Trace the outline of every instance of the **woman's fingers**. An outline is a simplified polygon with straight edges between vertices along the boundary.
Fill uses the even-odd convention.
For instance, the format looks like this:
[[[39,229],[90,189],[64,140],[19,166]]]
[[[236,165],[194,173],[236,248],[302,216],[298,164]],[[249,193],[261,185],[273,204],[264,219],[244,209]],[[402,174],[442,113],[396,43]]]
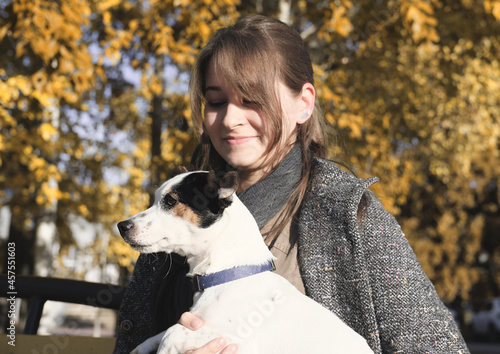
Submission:
[[[237,345],[235,344],[231,344],[227,346],[226,346],[222,352],[220,353],[223,354],[232,354],[237,353],[238,349]]]
[[[183,326],[189,329],[194,331],[202,327],[204,323],[203,322],[200,318],[196,316],[189,312],[184,312],[181,316],[179,320],[179,323]]]
[[[238,348],[236,344],[231,344],[226,346],[227,342],[224,338],[215,338],[203,346],[197,349],[187,351],[186,354],[213,354],[217,353],[221,350],[220,354],[232,354],[237,353]],[[200,328],[204,325],[203,321],[200,318],[189,312],[184,312],[181,316],[179,320],[179,324],[191,330],[195,331]]]
[[[223,338],[216,338],[205,345],[195,350],[191,350],[186,352],[186,354],[213,354],[217,353],[221,350],[220,354],[232,354],[237,353],[237,347],[235,344],[231,344],[225,347],[227,341]]]

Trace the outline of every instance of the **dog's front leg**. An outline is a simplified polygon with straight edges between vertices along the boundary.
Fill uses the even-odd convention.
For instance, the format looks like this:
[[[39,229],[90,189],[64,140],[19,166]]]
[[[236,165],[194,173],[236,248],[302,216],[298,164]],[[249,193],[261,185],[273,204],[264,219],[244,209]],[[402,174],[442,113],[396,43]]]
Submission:
[[[162,354],[175,354],[184,353],[188,350],[196,349],[204,345],[217,336],[207,329],[209,328],[204,327],[196,331],[190,330],[180,324],[176,324],[168,329],[148,339],[135,348],[130,354],[149,354],[153,353]]]
[[[158,354],[184,354],[186,351],[198,349],[206,344],[211,340],[219,336],[209,329],[209,326],[206,325],[195,331],[189,329],[179,324],[177,324],[169,328],[161,340],[157,353]]]
[[[193,345],[193,340],[196,335],[196,333],[179,324],[176,324],[169,328],[161,339],[158,349],[157,354],[180,354],[185,352],[190,349],[196,349],[197,347]]]
[[[155,353],[159,346],[162,339],[167,331],[164,331],[154,336],[149,338],[142,343],[133,350],[130,354],[146,354]]]

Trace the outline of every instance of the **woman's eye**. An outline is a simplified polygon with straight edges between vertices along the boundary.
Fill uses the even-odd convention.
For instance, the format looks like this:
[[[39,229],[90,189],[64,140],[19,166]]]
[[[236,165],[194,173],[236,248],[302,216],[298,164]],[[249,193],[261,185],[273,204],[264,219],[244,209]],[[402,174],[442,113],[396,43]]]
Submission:
[[[176,205],[178,201],[172,195],[168,194],[166,194],[164,198],[164,202],[166,206],[172,207]]]
[[[217,101],[213,102],[207,101],[207,106],[212,107],[219,107],[224,105],[225,103],[225,101]]]
[[[243,99],[243,104],[246,105],[251,106],[255,106],[259,104],[255,101],[252,101],[247,99]]]

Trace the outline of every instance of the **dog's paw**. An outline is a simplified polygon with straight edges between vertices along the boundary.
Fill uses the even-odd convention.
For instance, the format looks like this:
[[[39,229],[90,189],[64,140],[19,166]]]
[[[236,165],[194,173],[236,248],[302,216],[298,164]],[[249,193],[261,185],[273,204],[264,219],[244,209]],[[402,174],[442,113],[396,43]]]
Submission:
[[[177,354],[184,353],[190,349],[196,349],[197,347],[190,346],[190,342],[187,338],[193,338],[193,336],[196,336],[196,332],[194,332],[186,328],[179,324],[176,324],[170,328],[164,335],[161,339],[158,349],[157,354]]]
[[[135,348],[130,354],[146,354],[155,353],[159,346],[162,339],[165,334],[166,330],[148,339]]]

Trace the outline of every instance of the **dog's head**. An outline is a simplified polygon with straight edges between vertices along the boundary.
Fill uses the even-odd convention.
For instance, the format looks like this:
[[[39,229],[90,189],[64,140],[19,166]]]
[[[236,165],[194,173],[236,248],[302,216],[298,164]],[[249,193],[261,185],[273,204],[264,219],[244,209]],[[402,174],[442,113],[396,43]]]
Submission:
[[[119,222],[117,226],[122,237],[135,249],[143,253],[162,252],[174,252],[184,256],[194,244],[205,242],[197,237],[211,232],[203,232],[208,230],[222,217],[224,210],[232,204],[233,196],[237,189],[239,182],[237,172],[229,172],[219,176],[213,172],[197,171],[195,172],[183,172],[166,181],[156,192],[155,202],[150,208],[123,221]]]

